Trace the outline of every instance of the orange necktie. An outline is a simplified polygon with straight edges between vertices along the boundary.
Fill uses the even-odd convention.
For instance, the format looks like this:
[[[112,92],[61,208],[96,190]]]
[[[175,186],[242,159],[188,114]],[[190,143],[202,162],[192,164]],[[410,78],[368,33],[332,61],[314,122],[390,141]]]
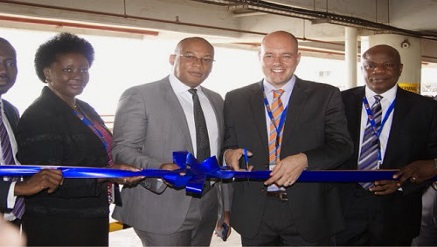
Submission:
[[[284,111],[284,107],[280,98],[284,91],[283,89],[273,90],[273,101],[270,106],[271,111],[273,116],[273,120],[271,122],[269,130],[269,164],[271,165],[278,161],[279,161],[279,157],[282,139],[282,132],[283,126],[280,132],[278,137],[278,134],[276,128],[279,124],[282,112]]]

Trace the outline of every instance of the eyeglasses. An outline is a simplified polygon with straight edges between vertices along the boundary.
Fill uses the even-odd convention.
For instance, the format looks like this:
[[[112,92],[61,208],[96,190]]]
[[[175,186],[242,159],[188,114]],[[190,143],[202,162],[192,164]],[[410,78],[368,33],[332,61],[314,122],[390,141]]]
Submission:
[[[193,63],[201,61],[202,65],[203,64],[209,65],[216,61],[212,58],[208,57],[199,58],[193,55],[189,54],[174,54],[177,55],[184,58],[184,59],[190,63]]]
[[[393,63],[392,63],[386,62],[388,63],[375,64],[377,63],[366,63],[362,66],[367,70],[374,70],[378,67],[382,67],[385,70],[393,70],[396,66],[397,68],[397,64]]]

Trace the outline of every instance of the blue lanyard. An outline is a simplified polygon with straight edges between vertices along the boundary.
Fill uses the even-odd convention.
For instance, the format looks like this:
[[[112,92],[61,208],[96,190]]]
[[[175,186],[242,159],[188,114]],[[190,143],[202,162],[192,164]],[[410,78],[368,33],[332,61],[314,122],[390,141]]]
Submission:
[[[383,118],[380,127],[376,126],[376,122],[375,121],[374,116],[369,105],[367,98],[364,95],[363,100],[363,104],[365,108],[366,112],[368,116],[369,123],[372,127],[374,135],[377,137],[378,142],[380,142],[380,140],[379,140],[383,127],[391,113],[394,109],[395,105],[395,98],[389,106]],[[378,159],[381,163],[382,160],[381,151],[379,148],[378,153]]]
[[[276,157],[278,156],[277,152],[281,143],[280,139],[282,131],[283,131],[283,127],[285,123],[286,115],[288,107],[288,106],[285,108],[281,114],[279,123],[277,126],[276,123],[274,120],[273,114],[270,107],[269,103],[265,94],[264,89],[263,90],[263,95],[264,99],[263,101],[269,117],[275,129],[277,135],[276,136],[275,149]]]
[[[81,114],[75,110],[73,109],[74,114],[88,127],[99,137],[102,142],[107,153],[109,154],[109,146],[103,135],[94,125],[85,115]]]

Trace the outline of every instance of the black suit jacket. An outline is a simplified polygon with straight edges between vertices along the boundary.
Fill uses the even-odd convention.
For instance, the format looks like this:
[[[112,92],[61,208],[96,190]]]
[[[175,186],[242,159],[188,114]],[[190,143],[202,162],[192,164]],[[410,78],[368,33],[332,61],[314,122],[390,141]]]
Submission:
[[[431,159],[437,157],[437,102],[429,98],[418,95],[404,90],[398,87],[396,97],[395,107],[393,113],[393,120],[390,132],[385,155],[381,168],[384,169],[398,169],[416,160],[427,159]],[[403,192],[396,192],[387,196],[378,196],[379,200],[384,206],[385,222],[388,226],[391,224],[405,224],[405,232],[400,234],[411,234],[413,238],[419,233],[421,216],[421,196],[424,185],[415,185],[408,183],[402,187]],[[347,162],[342,165],[340,169],[357,169],[357,162],[359,153],[361,116],[363,102],[362,101],[365,94],[365,87],[359,87],[348,90],[342,92],[343,101],[345,106],[348,123],[348,128],[355,146],[353,155]],[[356,184],[342,184],[340,188],[343,203],[345,210],[348,210],[350,200],[353,195]]]
[[[44,87],[41,96],[30,105],[23,114],[18,124],[18,135],[19,149],[17,155],[18,160],[23,164],[76,166],[97,167],[107,167],[109,158],[102,142],[98,136],[74,114],[71,108],[61,99],[52,92],[48,87]],[[94,218],[101,217],[107,217],[109,213],[106,183],[100,183],[95,179],[64,179],[63,184],[57,188],[55,192],[49,194],[46,189],[34,195],[26,197],[26,214],[55,215],[62,217]],[[103,121],[90,105],[77,99],[76,103],[87,116],[103,125]]]
[[[11,104],[7,101],[6,100],[2,100],[5,114],[14,133],[15,135],[17,128],[17,126],[19,118],[18,110]],[[0,212],[2,212],[3,213],[12,210],[7,208],[7,200],[8,192],[11,182],[7,181],[3,181],[3,177],[0,177]]]
[[[308,170],[333,169],[346,160],[352,153],[352,144],[347,129],[347,125],[340,93],[338,89],[328,85],[297,79],[289,101],[280,155],[281,159],[302,152],[307,155],[309,164]],[[253,154],[249,162],[254,166],[254,170],[268,170],[268,148],[266,120],[263,99],[263,84],[259,82],[230,92],[226,95],[225,104],[225,133],[224,150],[230,148],[248,148]],[[340,230],[343,226],[339,198],[336,190],[331,184],[315,183],[298,183],[287,189],[289,199],[288,203],[301,236],[308,241],[317,241],[325,238]],[[231,225],[244,237],[251,238],[255,236],[260,226],[266,199],[266,195],[262,181],[242,181],[234,183],[234,192],[232,210]]]

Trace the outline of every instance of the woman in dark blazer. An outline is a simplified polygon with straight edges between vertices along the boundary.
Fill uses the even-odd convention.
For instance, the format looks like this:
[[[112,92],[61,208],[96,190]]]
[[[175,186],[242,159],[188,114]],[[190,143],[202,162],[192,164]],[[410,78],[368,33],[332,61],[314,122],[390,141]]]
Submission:
[[[19,123],[18,130],[19,147],[18,158],[22,164],[53,165],[99,167],[109,167],[133,170],[138,169],[127,165],[114,165],[110,154],[112,137],[110,132],[105,126],[103,121],[90,105],[75,98],[82,92],[89,80],[88,70],[93,61],[94,55],[93,47],[85,40],[69,33],[63,33],[41,45],[37,51],[35,59],[35,66],[38,77],[48,85],[42,89],[42,93],[24,113]],[[63,246],[69,245],[78,246],[83,245],[108,246],[109,227],[109,204],[112,200],[114,190],[109,182],[98,179],[65,179],[62,185],[53,193],[41,192],[26,199],[26,212],[23,218],[23,230],[27,236],[29,245],[46,246],[56,245]],[[129,183],[134,182],[139,178],[118,179]]]

